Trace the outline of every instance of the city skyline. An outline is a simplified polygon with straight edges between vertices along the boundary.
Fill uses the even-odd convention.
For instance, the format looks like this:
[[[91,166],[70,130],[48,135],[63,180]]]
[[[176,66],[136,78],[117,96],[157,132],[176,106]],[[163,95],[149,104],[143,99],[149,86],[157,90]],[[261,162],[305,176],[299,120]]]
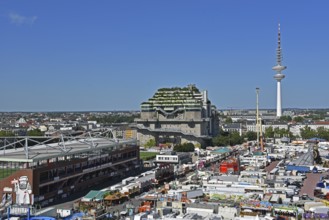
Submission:
[[[264,2],[259,0],[250,2],[242,1],[166,1],[97,1],[65,1],[47,2],[41,1],[25,2],[13,0],[0,3],[0,24],[2,28],[2,42],[0,51],[2,83],[0,89],[0,111],[88,111],[139,110],[141,102],[149,98],[160,87],[183,87],[194,83],[200,90],[208,90],[209,98],[218,109],[256,109],[256,99],[255,88],[259,86],[259,109],[276,109],[276,85],[273,81],[273,67],[276,63],[277,25],[281,23],[283,63],[289,66],[285,73],[286,77],[282,86],[282,108],[329,108],[328,101],[322,97],[329,93],[329,87],[325,84],[329,78],[326,65],[329,55],[328,32],[325,28],[329,15],[326,10],[329,5],[326,1],[280,1]]]

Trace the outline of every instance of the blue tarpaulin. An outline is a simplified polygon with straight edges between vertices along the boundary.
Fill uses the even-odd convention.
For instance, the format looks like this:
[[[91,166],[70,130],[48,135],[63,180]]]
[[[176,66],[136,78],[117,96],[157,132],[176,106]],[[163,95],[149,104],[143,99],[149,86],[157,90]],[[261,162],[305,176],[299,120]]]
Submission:
[[[310,172],[310,167],[306,166],[301,166],[291,165],[287,165],[286,170],[291,171],[295,170],[299,172]]]

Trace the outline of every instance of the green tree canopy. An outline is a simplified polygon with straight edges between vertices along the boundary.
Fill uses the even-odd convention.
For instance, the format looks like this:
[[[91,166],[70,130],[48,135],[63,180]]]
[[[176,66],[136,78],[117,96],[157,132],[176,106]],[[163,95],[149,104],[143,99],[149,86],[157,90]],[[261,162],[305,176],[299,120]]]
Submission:
[[[321,138],[327,140],[329,140],[329,130],[323,127],[318,127],[316,133],[317,131],[316,137]]]
[[[96,122],[106,124],[117,123],[124,123],[124,122],[128,123],[132,123],[134,120],[134,119],[139,117],[140,116],[139,114],[129,115],[124,115],[115,114],[111,115],[107,115],[98,117],[94,116],[92,116],[88,119],[92,121],[98,121]]]
[[[194,152],[195,147],[193,143],[186,143],[182,144],[176,145],[174,147],[174,151],[179,152]]]
[[[155,139],[149,139],[147,143],[145,143],[144,147],[147,147],[148,148],[156,146],[156,142]]]
[[[225,132],[221,130],[219,135],[215,137],[212,139],[213,145],[220,146],[225,146],[229,145],[231,146],[239,144],[242,144],[244,138],[237,132],[233,132],[231,133]]]
[[[16,135],[11,131],[1,130],[0,133],[0,137],[11,137]]]
[[[271,126],[267,128],[265,128],[265,138],[274,138],[274,131],[272,126]]]
[[[229,124],[234,122],[233,121],[231,117],[227,117],[225,120],[225,124]]]
[[[285,122],[290,122],[292,120],[291,116],[281,116],[280,119],[280,121]]]
[[[274,137],[291,137],[289,138],[294,139],[294,138],[293,134],[287,129],[285,129],[283,128],[281,129],[277,127],[274,130]]]
[[[295,121],[295,122],[300,123],[304,121],[304,118],[300,116],[297,116],[292,119]]]
[[[308,126],[304,126],[306,127],[300,129],[301,137],[304,139],[309,139],[315,137],[317,137],[317,131],[316,131],[312,129]]]
[[[245,136],[244,134],[245,138],[249,141],[257,140],[257,133],[252,131],[247,131],[249,132],[246,132]]]
[[[27,136],[42,136],[45,134],[39,129],[35,129],[27,131]]]

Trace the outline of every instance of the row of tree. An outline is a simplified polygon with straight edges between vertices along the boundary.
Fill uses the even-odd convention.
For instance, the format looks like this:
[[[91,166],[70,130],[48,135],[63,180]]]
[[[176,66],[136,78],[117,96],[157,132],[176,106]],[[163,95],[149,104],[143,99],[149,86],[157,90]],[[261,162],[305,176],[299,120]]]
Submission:
[[[220,134],[212,139],[213,145],[218,146],[226,146],[230,145],[231,146],[239,144],[242,144],[244,140],[244,137],[242,136],[237,132],[226,132],[222,130],[220,130]]]
[[[226,146],[230,145],[231,146],[235,145],[240,144],[247,140],[250,141],[257,140],[257,134],[256,132],[248,131],[245,135],[241,135],[237,132],[230,132],[232,133],[222,131],[221,129],[219,136],[213,138],[212,141],[213,145],[220,146]],[[322,127],[317,128],[317,130],[314,130],[307,126],[303,127],[305,128],[300,129],[301,133],[301,138],[305,140],[307,139],[314,138],[314,137],[329,140],[329,129]],[[288,137],[292,140],[296,139],[296,137],[287,129],[282,128],[282,129],[278,128],[268,127],[263,134],[264,138],[275,138]]]
[[[305,126],[305,127],[300,129],[300,137],[305,140],[307,139],[314,138],[314,137],[323,139],[328,140],[329,140],[329,129],[323,128],[325,127],[320,127],[315,130],[311,129],[309,126]],[[282,129],[276,128],[274,129],[271,127],[265,129],[265,135],[264,133],[265,138],[270,138],[281,137],[285,137],[283,136],[289,137],[293,140],[297,138],[288,130],[286,129]]]
[[[301,129],[301,136],[303,139],[307,139],[314,138],[314,137],[323,139],[328,140],[329,140],[329,129],[322,127],[317,128],[317,130],[314,130],[307,126],[305,126],[305,127]]]
[[[118,123],[133,123],[135,118],[139,118],[140,115],[139,114],[127,115],[120,115],[116,114],[114,115],[108,115],[100,117],[97,117],[93,116],[88,119],[92,121],[97,121],[97,123],[107,124]]]
[[[24,136],[42,136],[44,135],[44,131],[43,133],[40,129],[32,129],[34,130],[30,130],[26,131],[25,135],[21,135]],[[1,130],[0,133],[0,137],[11,137],[18,136],[12,131],[11,131]]]
[[[281,116],[279,120],[280,122],[284,122],[288,123],[289,122],[294,121],[298,123],[302,123],[305,121],[310,121],[323,120],[327,117],[326,112],[321,112],[317,113],[314,113],[304,117],[300,116],[298,116],[292,117],[288,115],[289,116]],[[228,116],[222,116],[224,123],[228,124],[233,122],[232,118]]]
[[[290,137],[291,139],[295,139],[295,138],[291,132],[287,129],[281,128],[281,129],[277,127],[273,129],[273,127],[269,127],[265,129],[264,136],[266,138],[273,138]]]
[[[174,146],[174,151],[179,152],[194,152],[195,148],[194,144],[192,143],[185,143],[183,144],[179,144]]]

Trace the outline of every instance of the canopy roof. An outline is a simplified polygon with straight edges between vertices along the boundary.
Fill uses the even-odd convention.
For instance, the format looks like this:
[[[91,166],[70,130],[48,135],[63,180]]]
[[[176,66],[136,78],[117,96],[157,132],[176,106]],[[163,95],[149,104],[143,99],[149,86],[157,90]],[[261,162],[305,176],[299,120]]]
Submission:
[[[90,192],[81,199],[81,201],[86,202],[96,201],[100,201],[103,200],[103,197],[106,192],[107,191],[103,191],[91,190]]]

